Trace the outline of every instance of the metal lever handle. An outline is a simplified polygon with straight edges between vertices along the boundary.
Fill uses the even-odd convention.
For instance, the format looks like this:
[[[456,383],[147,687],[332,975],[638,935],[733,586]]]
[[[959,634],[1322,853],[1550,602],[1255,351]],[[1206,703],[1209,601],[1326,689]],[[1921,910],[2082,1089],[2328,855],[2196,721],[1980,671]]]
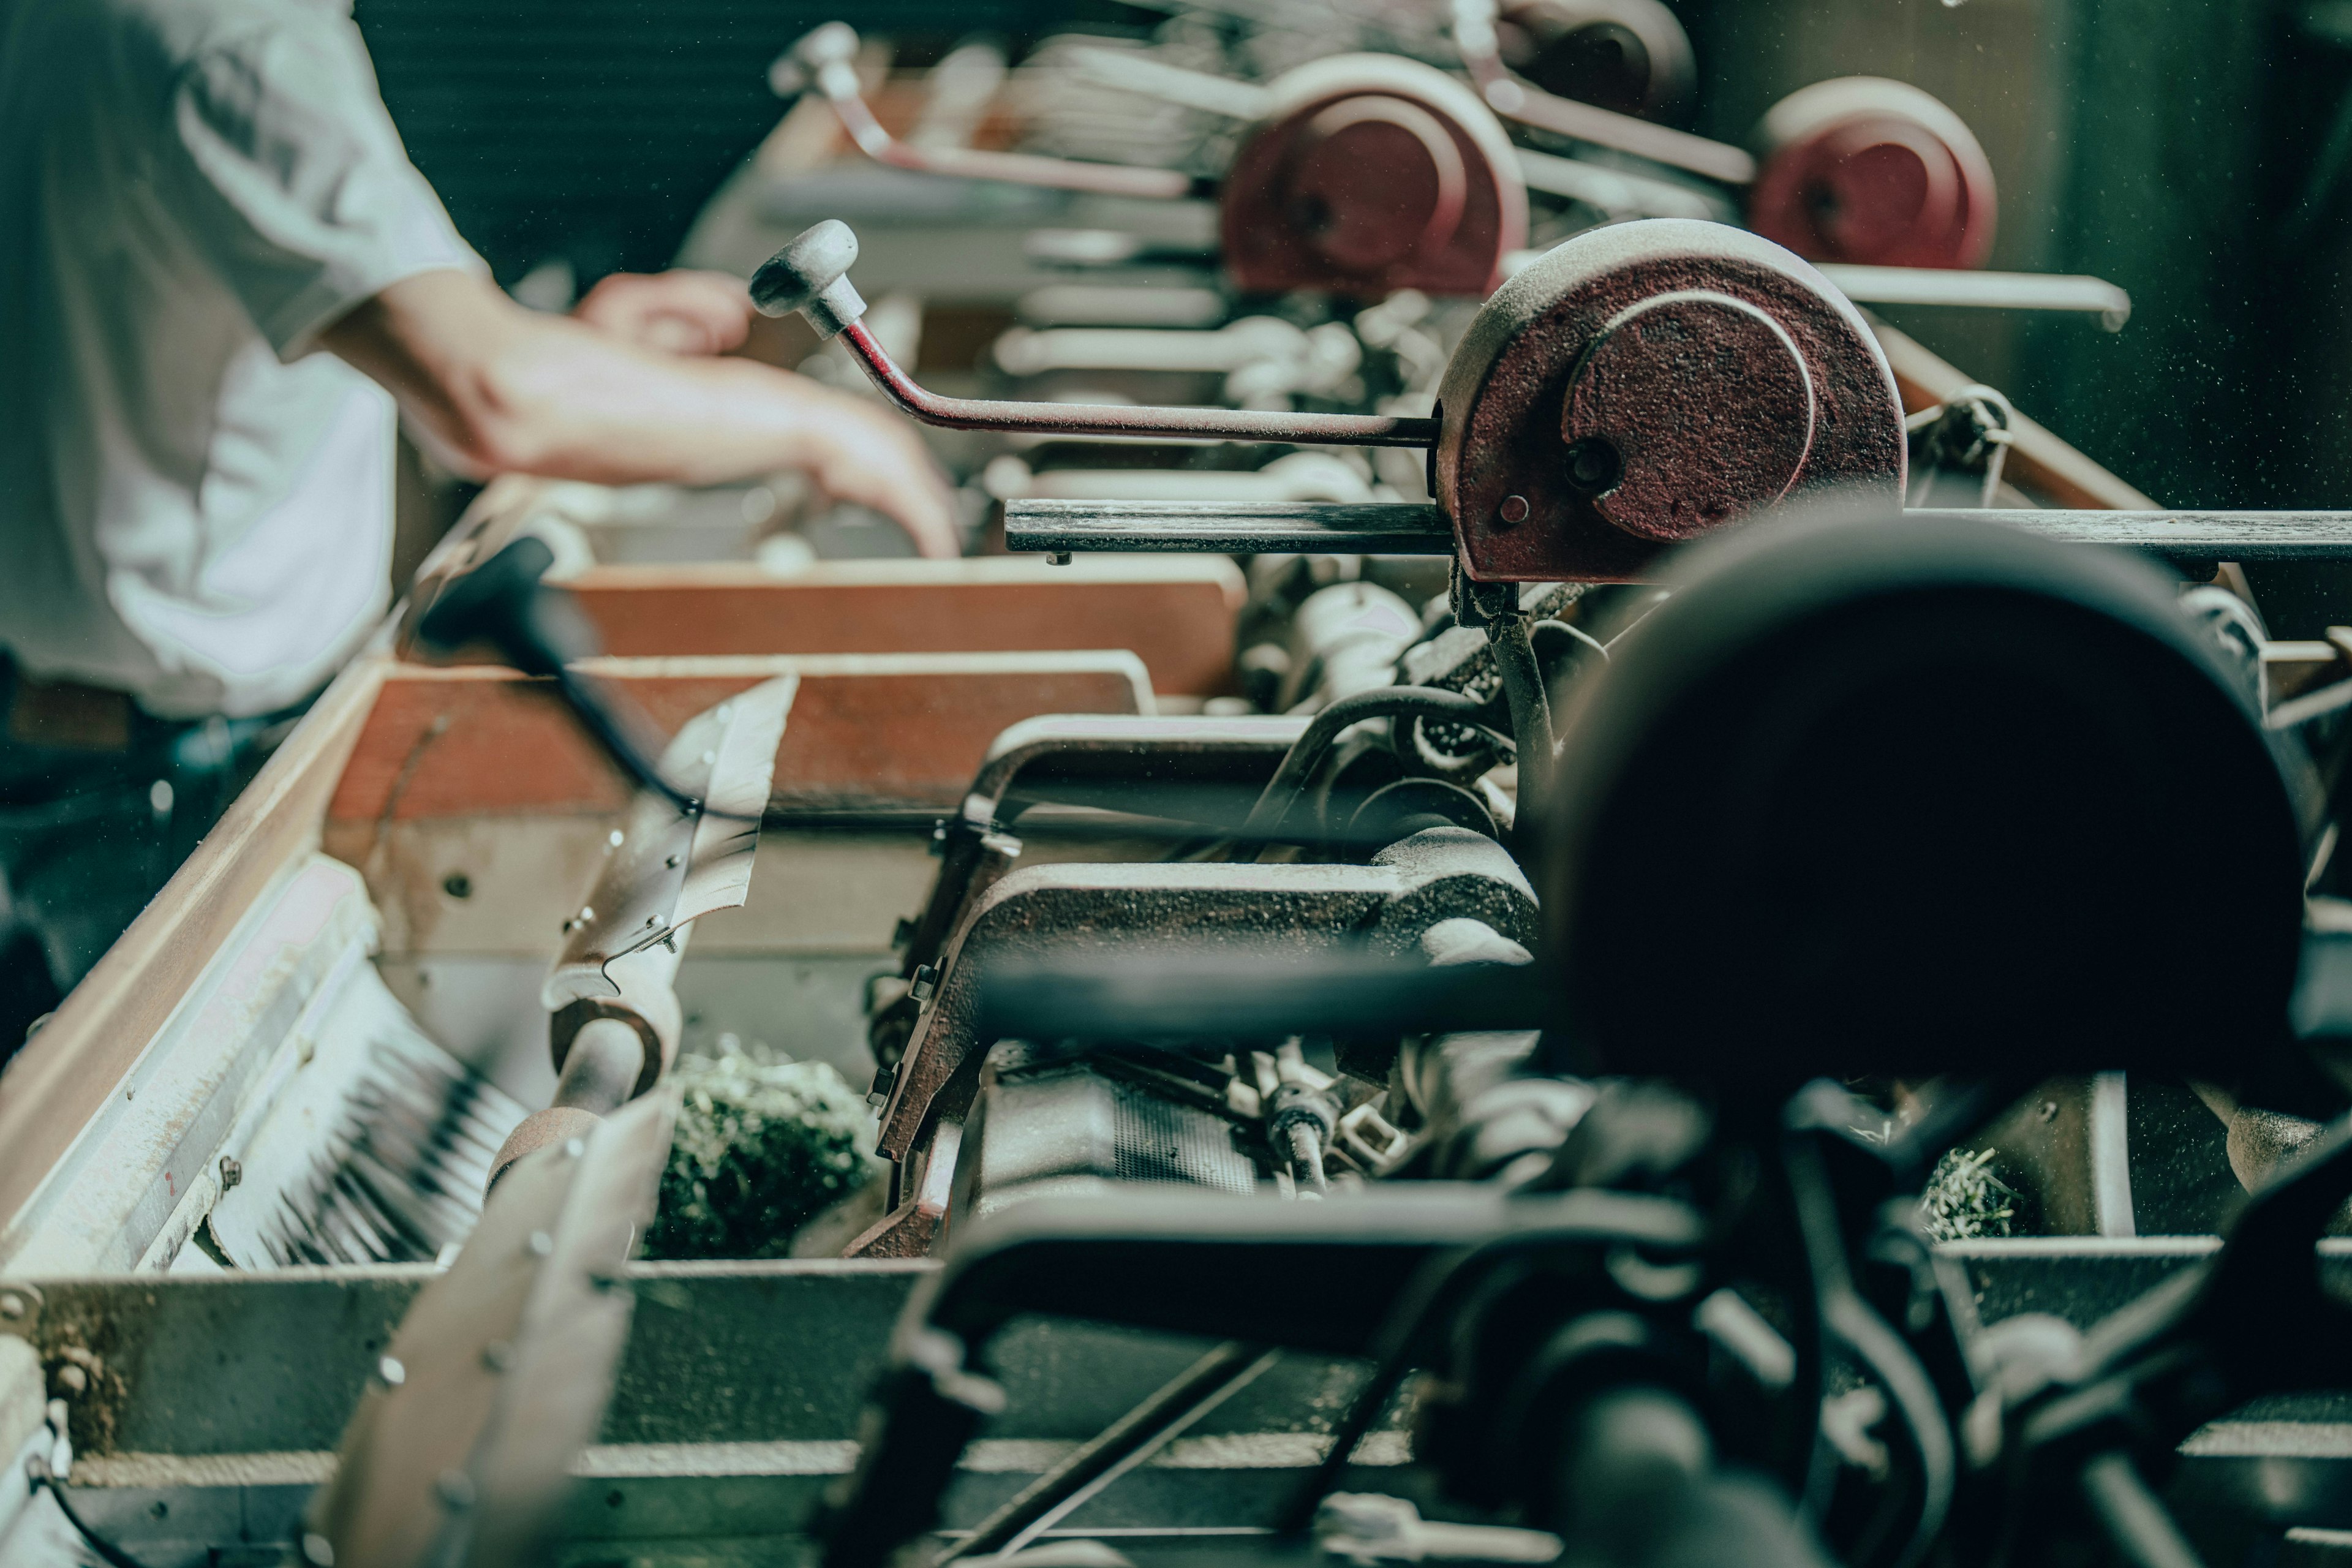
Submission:
[[[1492,0],[1455,0],[1452,20],[1456,47],[1484,100],[1500,116],[1531,127],[1609,148],[1735,186],[1745,186],[1756,179],[1757,161],[1745,149],[1553,94],[1513,76],[1501,60]]]
[[[1194,180],[1181,171],[1092,163],[1034,155],[961,148],[921,149],[898,141],[879,122],[864,99],[854,63],[860,39],[848,24],[833,20],[803,37],[770,70],[771,86],[782,96],[809,85],[824,95],[859,149],[878,163],[923,172],[1144,199],[1175,199],[1194,194]]]
[[[862,324],[865,304],[845,274],[858,254],[855,233],[840,220],[825,220],[793,238],[754,274],[750,289],[755,307],[770,316],[799,312],[825,342],[838,336],[878,388],[903,411],[923,423],[948,428],[1028,433],[1414,447],[1434,447],[1442,426],[1436,418],[1232,410],[1223,408],[1107,405],[945,397],[924,390],[905,373]]]

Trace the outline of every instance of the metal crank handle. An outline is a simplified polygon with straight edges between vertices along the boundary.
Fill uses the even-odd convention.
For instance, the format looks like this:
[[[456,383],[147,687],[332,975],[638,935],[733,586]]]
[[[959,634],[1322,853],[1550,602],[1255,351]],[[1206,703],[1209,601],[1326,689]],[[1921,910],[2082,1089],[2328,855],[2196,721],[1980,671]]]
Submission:
[[[921,422],[947,428],[1040,434],[1414,447],[1434,447],[1441,428],[1437,418],[1232,410],[1223,408],[1104,405],[945,397],[916,384],[861,323],[866,306],[846,275],[859,252],[855,233],[840,220],[826,220],[807,230],[777,252],[754,276],[750,288],[754,305],[770,317],[801,313],[824,342],[839,337],[879,389],[902,410]]]
[[[864,99],[854,61],[860,44],[855,29],[837,20],[824,25],[800,40],[770,71],[771,87],[783,97],[811,85],[823,95],[860,150],[877,163],[921,172],[1143,199],[1177,199],[1196,194],[1194,178],[1180,171],[1081,162],[1041,156],[962,148],[923,149],[898,141],[880,123]]]

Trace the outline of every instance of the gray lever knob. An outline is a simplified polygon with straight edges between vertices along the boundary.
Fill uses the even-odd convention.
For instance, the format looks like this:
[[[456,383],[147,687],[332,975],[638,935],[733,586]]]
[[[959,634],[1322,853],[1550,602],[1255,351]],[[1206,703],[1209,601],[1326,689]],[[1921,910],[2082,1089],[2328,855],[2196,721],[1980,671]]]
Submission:
[[[762,265],[751,279],[750,291],[754,306],[770,317],[799,311],[823,340],[826,342],[863,317],[866,306],[845,275],[859,253],[855,233],[840,220],[824,220],[802,233]]]
[[[823,77],[829,68],[853,64],[861,44],[856,32],[845,22],[833,21],[824,24],[799,40],[770,68],[770,87],[778,97],[789,97],[812,85],[831,91]],[[852,91],[856,89],[854,76],[847,84]]]

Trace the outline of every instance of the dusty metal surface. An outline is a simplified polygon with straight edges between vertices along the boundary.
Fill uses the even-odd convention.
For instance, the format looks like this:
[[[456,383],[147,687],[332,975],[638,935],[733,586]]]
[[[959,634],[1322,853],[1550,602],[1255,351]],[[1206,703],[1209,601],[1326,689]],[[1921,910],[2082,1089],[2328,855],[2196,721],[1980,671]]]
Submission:
[[[1563,444],[1564,402],[1597,342],[1627,315],[1675,295],[1701,290],[1770,318],[1780,337],[1765,334],[1775,363],[1792,348],[1811,393],[1812,432],[1795,471],[1774,492],[1833,485],[1895,502],[1901,494],[1906,465],[1901,406],[1885,359],[1855,309],[1796,257],[1770,243],[1717,225],[1654,219],[1596,231],[1557,247],[1496,290],[1451,358],[1439,395],[1446,426],[1433,464],[1437,505],[1454,521],[1465,570],[1476,581],[1636,580],[1662,546],[1612,522],[1593,500],[1627,482],[1669,489],[1680,481],[1674,405],[1720,409],[1787,404],[1790,373],[1761,388],[1748,380],[1754,355],[1712,352],[1703,341],[1679,352],[1643,352],[1625,367],[1648,371],[1639,399],[1622,387],[1612,402],[1625,412],[1656,407],[1655,417],[1577,428],[1596,463]],[[1769,456],[1768,468],[1785,475],[1785,453],[1766,434],[1766,410],[1752,422],[1769,452],[1725,453],[1727,459]]]

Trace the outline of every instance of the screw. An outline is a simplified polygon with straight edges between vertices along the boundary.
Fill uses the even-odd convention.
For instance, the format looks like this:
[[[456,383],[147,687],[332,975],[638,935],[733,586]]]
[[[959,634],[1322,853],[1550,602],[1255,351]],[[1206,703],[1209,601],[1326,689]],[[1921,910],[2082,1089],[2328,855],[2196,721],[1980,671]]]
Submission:
[[[435,1482],[435,1492],[444,1507],[451,1512],[461,1512],[472,1508],[476,1496],[474,1485],[465,1472],[453,1468],[442,1472]]]
[[[1047,556],[1048,563],[1055,566],[1066,566],[1072,563],[1072,554],[1068,552],[1052,552]]]
[[[616,849],[622,846],[625,841],[625,834],[623,830],[617,828],[611,831],[607,840],[609,847]]]
[[[1622,478],[1622,458],[1617,448],[1605,437],[1591,435],[1571,443],[1567,449],[1568,475],[1570,485],[1584,496],[1598,498],[1616,489]]]
[[[405,1382],[405,1369],[401,1362],[389,1354],[380,1358],[376,1370],[380,1380],[389,1387],[400,1387]]]
[[[562,1149],[567,1158],[577,1159],[584,1157],[584,1142],[577,1137],[566,1140]]]
[[[546,1231],[534,1231],[530,1236],[527,1243],[528,1250],[536,1257],[544,1258],[551,1256],[554,1248],[551,1237]]]
[[[237,1186],[242,1181],[242,1170],[240,1162],[229,1155],[223,1155],[219,1161],[220,1184],[224,1192]]]
[[[1513,494],[1504,498],[1497,510],[1497,522],[1503,526],[1515,526],[1527,521],[1530,513],[1530,504],[1524,496]]]

